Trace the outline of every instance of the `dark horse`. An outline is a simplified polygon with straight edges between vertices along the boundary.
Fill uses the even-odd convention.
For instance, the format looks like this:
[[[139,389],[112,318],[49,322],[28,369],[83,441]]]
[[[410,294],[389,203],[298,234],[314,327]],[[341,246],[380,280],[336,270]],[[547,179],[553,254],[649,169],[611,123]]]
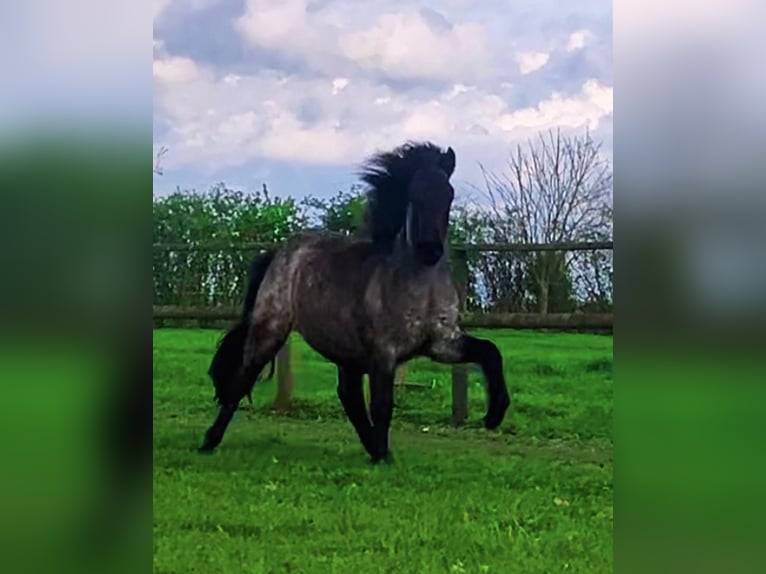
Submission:
[[[395,368],[415,356],[425,356],[442,363],[474,363],[480,365],[488,385],[488,409],[483,421],[487,429],[499,427],[510,404],[501,355],[495,343],[464,334],[458,325],[458,296],[445,255],[449,217],[454,194],[450,179],[455,167],[455,154],[451,147],[444,151],[430,143],[408,143],[390,152],[376,154],[364,164],[360,176],[369,187],[366,218],[369,238],[333,237],[312,232],[294,236],[280,249],[257,256],[251,266],[249,285],[241,321],[224,336],[209,369],[220,411],[198,450],[209,453],[219,445],[241,399],[249,395],[260,372],[272,361],[291,331],[297,331],[317,352],[338,366],[338,396],[362,443],[374,462],[390,461],[389,430],[392,417]],[[371,400],[368,414],[363,395],[363,374],[369,375]]]

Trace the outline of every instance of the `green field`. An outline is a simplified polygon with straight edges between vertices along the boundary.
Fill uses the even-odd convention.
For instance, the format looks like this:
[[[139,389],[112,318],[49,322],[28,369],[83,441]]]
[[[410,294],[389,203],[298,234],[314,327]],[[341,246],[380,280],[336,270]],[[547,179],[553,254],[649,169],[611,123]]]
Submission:
[[[391,442],[396,464],[371,466],[335,395],[335,369],[296,338],[293,350],[296,387],[290,416],[276,416],[269,411],[275,394],[275,382],[262,382],[253,393],[254,404],[239,411],[217,453],[201,457],[194,450],[216,413],[212,387],[205,373],[220,331],[161,329],[154,332],[154,566],[157,573],[223,572],[228,573],[495,573],[612,572],[613,469],[612,456],[612,337],[597,335],[502,331],[476,332],[495,340],[502,350],[513,403],[500,432],[487,432],[479,426],[486,407],[481,375],[473,370],[469,376],[470,419],[463,429],[450,429],[450,368],[420,359],[408,365],[407,381],[425,385],[397,391]]]

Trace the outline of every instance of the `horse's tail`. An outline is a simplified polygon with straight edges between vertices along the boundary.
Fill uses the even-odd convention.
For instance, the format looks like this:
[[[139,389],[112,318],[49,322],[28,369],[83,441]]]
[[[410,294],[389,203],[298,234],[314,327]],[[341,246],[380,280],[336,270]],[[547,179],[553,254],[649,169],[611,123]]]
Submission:
[[[235,379],[243,362],[244,349],[250,325],[253,318],[253,313],[259,288],[274,257],[275,251],[258,254],[251,262],[248,275],[248,284],[240,320],[236,325],[227,331],[220,341],[208,371],[208,375],[212,378],[215,389],[215,399],[221,404],[225,390]],[[275,361],[273,358],[270,362],[270,370],[266,380],[270,379],[275,371]],[[247,392],[248,399],[252,402],[251,390]]]

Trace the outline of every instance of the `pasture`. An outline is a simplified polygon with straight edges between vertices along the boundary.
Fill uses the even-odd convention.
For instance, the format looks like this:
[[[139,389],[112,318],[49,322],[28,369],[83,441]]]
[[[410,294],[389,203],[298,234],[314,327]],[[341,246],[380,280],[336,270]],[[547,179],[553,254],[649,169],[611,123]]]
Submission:
[[[253,392],[253,406],[244,401],[218,451],[206,457],[195,450],[217,410],[206,370],[221,331],[160,329],[154,331],[154,568],[157,573],[411,573],[481,573],[612,572],[613,469],[612,460],[612,336],[501,330],[475,332],[496,342],[502,352],[513,405],[499,432],[489,432],[480,427],[487,403],[480,372],[469,374],[469,419],[464,428],[451,429],[450,368],[421,359],[408,364],[406,381],[420,385],[397,390],[391,436],[394,465],[371,466],[336,396],[336,368],[313,352],[297,336],[293,341],[295,390],[289,415],[272,414],[275,381],[260,382]]]

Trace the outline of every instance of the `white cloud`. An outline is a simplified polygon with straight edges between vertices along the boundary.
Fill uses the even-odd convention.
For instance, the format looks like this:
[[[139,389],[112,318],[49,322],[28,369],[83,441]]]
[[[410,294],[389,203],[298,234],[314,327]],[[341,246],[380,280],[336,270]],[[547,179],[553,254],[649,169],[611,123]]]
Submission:
[[[424,136],[422,134],[429,134],[429,138],[443,140],[449,136],[451,131],[452,125],[449,114],[452,110],[449,109],[436,100],[431,100],[416,107],[413,111],[403,118],[400,129],[405,139],[416,139]]]
[[[420,12],[385,13],[369,24],[344,22],[342,15],[330,5],[307,11],[307,2],[303,0],[247,0],[245,11],[234,23],[234,27],[251,46],[281,53],[297,58],[313,69],[327,73],[336,73],[340,69],[358,69],[382,73],[390,78],[403,79],[428,79],[453,80],[458,78],[477,77],[490,69],[490,52],[483,26],[473,23],[465,23],[443,28],[432,25]]]
[[[546,52],[524,52],[517,54],[516,58],[519,68],[520,73],[524,75],[532,73],[540,69],[546,65],[550,58],[550,54]]]
[[[335,95],[339,93],[345,89],[349,83],[349,79],[340,77],[333,79],[332,85],[332,94]]]
[[[571,128],[589,127],[591,129],[597,129],[600,121],[613,113],[613,87],[605,86],[594,80],[589,80],[583,84],[580,94],[568,97],[555,93],[548,99],[539,102],[536,106],[517,110],[507,114],[503,114],[499,119],[499,128],[506,132],[515,132],[523,137],[528,137],[538,131],[554,127]]]
[[[228,84],[233,86],[237,86],[240,82],[242,78],[239,75],[235,74],[226,74],[228,75],[224,76],[223,81],[226,84]]]
[[[452,99],[462,94],[475,88],[461,83],[458,83],[453,85],[449,93],[446,97],[448,99]]]
[[[170,57],[163,59],[155,59],[153,63],[153,75],[155,79],[166,85],[171,84],[192,82],[200,78],[200,72],[194,61],[188,58],[180,57]]]
[[[338,45],[338,38],[342,31],[334,20],[333,14],[319,10],[307,13],[307,2],[303,0],[247,0],[243,14],[235,20],[233,26],[247,44],[260,50],[267,50],[282,54],[308,65],[311,69],[328,74],[337,74],[344,64]]]
[[[302,0],[284,0],[280,1],[266,0],[247,0],[245,12],[235,22],[235,28],[254,46],[287,51],[301,51],[307,47],[306,37],[312,35],[311,30],[306,21],[306,2]]]
[[[380,16],[371,28],[346,34],[340,37],[339,42],[343,55],[363,68],[381,70],[391,77],[406,78],[425,78],[448,79],[474,77],[486,72],[490,65],[490,55],[483,26],[472,23],[454,25],[450,28],[438,29],[428,23],[419,12],[405,12]]]
[[[583,29],[574,32],[569,36],[566,48],[566,52],[574,52],[583,49],[592,38],[594,36],[590,31]]]

